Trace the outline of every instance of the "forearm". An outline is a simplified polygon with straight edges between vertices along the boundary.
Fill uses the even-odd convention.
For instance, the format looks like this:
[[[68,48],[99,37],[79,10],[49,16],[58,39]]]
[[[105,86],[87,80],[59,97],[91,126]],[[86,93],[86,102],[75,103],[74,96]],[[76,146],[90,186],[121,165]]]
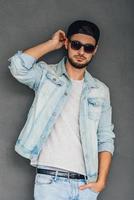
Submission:
[[[98,181],[105,185],[106,185],[106,183],[109,172],[112,159],[112,154],[110,152],[104,151],[103,152],[99,152],[98,157],[99,155],[99,168],[98,173],[99,171],[98,177]]]
[[[106,151],[103,151],[98,153],[99,155],[99,171],[98,178],[96,182],[91,182],[87,184],[81,185],[80,188],[82,190],[88,188],[90,188],[97,192],[100,192],[105,188],[108,175],[110,168],[112,158],[112,154],[110,152]]]
[[[55,32],[49,40],[34,47],[28,49],[24,51],[24,53],[28,54],[33,57],[37,59],[38,59],[44,55],[54,50],[61,48],[63,46],[64,46],[66,39],[65,32],[61,30],[57,30],[59,31]]]
[[[23,52],[24,53],[28,54],[36,58],[37,59],[38,59],[44,55],[54,50],[55,50],[55,43],[51,40],[49,40],[36,46],[28,49]]]

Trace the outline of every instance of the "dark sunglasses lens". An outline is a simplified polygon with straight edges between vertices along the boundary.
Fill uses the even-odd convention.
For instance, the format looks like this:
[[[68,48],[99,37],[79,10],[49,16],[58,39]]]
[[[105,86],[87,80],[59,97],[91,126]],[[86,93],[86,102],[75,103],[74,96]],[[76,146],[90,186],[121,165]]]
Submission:
[[[75,50],[79,50],[81,47],[81,46],[80,42],[76,41],[71,41],[71,48]]]
[[[88,53],[92,53],[94,51],[95,47],[96,46],[90,45],[85,45],[84,48],[85,52]]]
[[[96,47],[91,44],[88,44],[82,45],[79,41],[74,41],[76,40],[72,41],[71,42],[71,48],[75,50],[79,50],[82,46],[84,46],[84,51],[87,53],[92,53],[94,50],[95,48]]]

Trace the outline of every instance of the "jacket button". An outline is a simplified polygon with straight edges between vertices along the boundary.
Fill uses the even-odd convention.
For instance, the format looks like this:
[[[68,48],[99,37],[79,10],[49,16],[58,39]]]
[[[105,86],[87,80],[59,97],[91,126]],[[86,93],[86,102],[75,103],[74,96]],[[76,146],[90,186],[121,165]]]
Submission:
[[[41,135],[41,138],[44,139],[46,137],[43,135]]]
[[[54,81],[56,81],[56,78],[53,78]]]
[[[67,96],[69,94],[66,92],[63,94]]]

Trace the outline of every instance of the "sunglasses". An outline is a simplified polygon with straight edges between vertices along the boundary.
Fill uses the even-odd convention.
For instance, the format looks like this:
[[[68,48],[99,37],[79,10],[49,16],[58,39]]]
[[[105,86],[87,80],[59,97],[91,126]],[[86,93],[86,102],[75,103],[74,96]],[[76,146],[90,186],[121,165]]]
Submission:
[[[87,53],[91,53],[95,50],[95,46],[91,44],[83,44],[79,41],[75,40],[70,40],[69,38],[69,40],[71,44],[71,48],[75,50],[79,50],[82,46],[84,47],[84,51]]]

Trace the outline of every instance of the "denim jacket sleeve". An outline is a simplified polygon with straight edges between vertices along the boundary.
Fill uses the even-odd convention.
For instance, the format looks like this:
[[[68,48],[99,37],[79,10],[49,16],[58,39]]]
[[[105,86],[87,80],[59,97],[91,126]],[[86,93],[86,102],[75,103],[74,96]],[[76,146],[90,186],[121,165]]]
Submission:
[[[8,59],[9,62],[10,60],[10,65],[7,67],[9,68],[11,73],[15,79],[16,79],[20,82],[28,86],[35,91],[36,91],[40,82],[43,72],[44,67],[42,67],[41,63],[43,62],[44,65],[46,65],[48,64],[43,61],[36,63],[36,58],[33,57],[25,53],[22,53],[22,51],[18,51],[15,55]]]
[[[107,151],[109,151],[113,156],[114,148],[114,141],[115,135],[113,131],[114,127],[114,125],[112,123],[112,108],[110,102],[110,97],[109,88],[106,88],[106,91],[105,98],[104,102],[102,106],[102,110],[101,115],[97,132],[98,136],[98,152]]]

